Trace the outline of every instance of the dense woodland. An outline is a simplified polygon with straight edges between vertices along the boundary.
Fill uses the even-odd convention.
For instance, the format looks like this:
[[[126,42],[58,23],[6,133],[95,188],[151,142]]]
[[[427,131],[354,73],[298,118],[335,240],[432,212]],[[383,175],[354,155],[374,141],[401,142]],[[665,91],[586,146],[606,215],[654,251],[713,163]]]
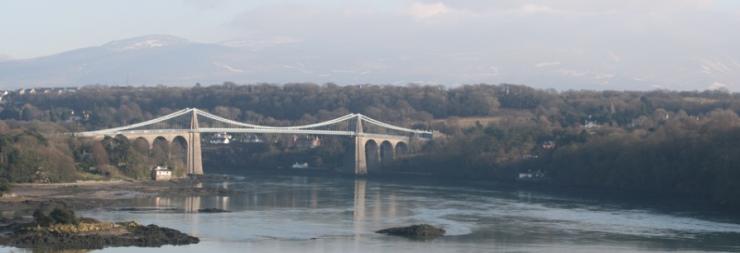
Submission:
[[[624,91],[565,91],[541,90],[519,85],[469,85],[454,87],[411,85],[402,86],[374,85],[341,86],[330,84],[241,85],[225,83],[220,85],[190,87],[121,87],[91,86],[65,92],[11,93],[3,97],[0,109],[0,176],[10,182],[58,182],[86,178],[118,177],[139,179],[147,177],[149,168],[155,164],[167,164],[182,173],[182,147],[174,146],[174,150],[149,149],[145,144],[119,138],[107,139],[101,142],[72,138],[61,133],[71,131],[119,126],[145,120],[187,107],[196,107],[231,119],[269,125],[281,125],[316,122],[354,112],[399,125],[438,131],[440,137],[419,147],[421,154],[407,157],[385,168],[382,172],[399,171],[515,182],[519,173],[525,172],[543,175],[542,184],[661,194],[678,194],[706,198],[727,206],[740,207],[740,173],[740,95],[723,91],[685,92],[663,91],[638,92]],[[300,153],[312,162],[331,167],[341,165],[346,144],[340,140],[325,140],[320,148],[303,152],[277,147],[271,144],[243,148],[252,154],[239,157],[272,167],[287,154]]]

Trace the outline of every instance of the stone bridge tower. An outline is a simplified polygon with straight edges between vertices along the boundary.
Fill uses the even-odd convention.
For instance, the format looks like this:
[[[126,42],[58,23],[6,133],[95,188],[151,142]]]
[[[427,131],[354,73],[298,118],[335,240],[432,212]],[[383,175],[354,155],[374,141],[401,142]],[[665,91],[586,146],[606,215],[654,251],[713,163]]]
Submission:
[[[201,144],[200,128],[199,130],[197,113],[193,109],[190,125],[190,130],[188,134],[187,161],[187,166],[188,174],[195,175],[203,175]]]
[[[367,160],[365,146],[366,141],[363,136],[364,134],[361,117],[356,117],[355,134],[354,140],[355,142],[355,158],[354,171],[355,175],[367,175]]]

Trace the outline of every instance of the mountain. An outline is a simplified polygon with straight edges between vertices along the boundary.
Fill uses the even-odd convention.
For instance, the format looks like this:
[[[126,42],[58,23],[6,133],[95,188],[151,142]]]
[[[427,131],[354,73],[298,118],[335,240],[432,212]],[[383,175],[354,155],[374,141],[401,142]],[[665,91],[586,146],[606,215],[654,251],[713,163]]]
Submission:
[[[74,86],[88,84],[175,84],[193,85],[193,81],[220,82],[227,80],[240,70],[228,64],[235,58],[239,58],[240,50],[230,47],[213,44],[195,43],[182,38],[165,35],[151,35],[110,42],[100,46],[77,49],[50,56],[31,59],[0,61],[0,87],[7,88],[46,86]]]
[[[629,50],[580,53],[536,47],[512,46],[488,46],[484,50],[466,52],[464,47],[450,51],[432,43],[411,47],[396,43],[383,43],[373,40],[353,42],[341,38],[316,40],[281,37],[259,40],[234,40],[221,43],[200,43],[169,35],[149,35],[115,41],[98,46],[83,48],[48,56],[30,59],[0,59],[0,89],[11,89],[25,87],[77,86],[91,84],[127,85],[192,85],[196,83],[211,84],[231,81],[242,83],[271,82],[275,83],[304,82],[352,84],[363,83],[394,84],[418,83],[423,84],[510,83],[526,84],[540,88],[573,89],[607,89],[626,90],[674,89],[683,90],[724,89],[739,90],[740,60],[732,55],[710,55],[691,53],[655,52],[648,55],[636,53]],[[522,57],[521,52],[510,48],[517,48],[539,57]]]
[[[328,59],[332,53],[327,52],[321,53],[321,49],[308,49],[291,46],[295,41],[288,39],[280,39],[264,41],[230,41],[222,43],[200,43],[169,35],[149,35],[114,41],[98,46],[77,49],[53,55],[29,59],[12,59],[0,60],[0,89],[8,89],[38,87],[76,86],[92,84],[123,85],[181,85],[190,86],[196,83],[210,84],[234,81],[242,83],[257,82],[330,82],[333,77],[309,69],[302,61],[316,60],[321,61]],[[342,60],[329,60],[335,64],[320,63],[312,64],[312,67],[335,69],[345,65]],[[360,78],[339,78],[340,81],[360,82]],[[377,80],[368,79],[367,83]]]

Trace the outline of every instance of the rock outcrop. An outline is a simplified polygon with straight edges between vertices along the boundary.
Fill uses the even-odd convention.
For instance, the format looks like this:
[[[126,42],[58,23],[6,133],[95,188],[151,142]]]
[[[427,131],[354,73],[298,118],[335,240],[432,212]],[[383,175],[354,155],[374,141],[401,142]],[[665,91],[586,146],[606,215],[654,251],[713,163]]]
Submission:
[[[129,246],[150,247],[159,247],[165,245],[181,245],[198,243],[200,239],[170,228],[153,225],[142,225],[135,222],[121,222],[117,223],[97,221],[93,219],[75,216],[73,211],[62,205],[56,205],[52,207],[41,208],[34,212],[34,222],[20,221],[11,222],[0,228],[0,244],[10,246],[22,248],[49,249],[59,250],[64,249],[101,249],[105,247]]]
[[[445,230],[431,225],[425,224],[420,224],[418,225],[414,225],[403,227],[397,227],[384,229],[376,231],[376,233],[398,236],[407,237],[407,238],[424,240],[433,239],[445,235]]]

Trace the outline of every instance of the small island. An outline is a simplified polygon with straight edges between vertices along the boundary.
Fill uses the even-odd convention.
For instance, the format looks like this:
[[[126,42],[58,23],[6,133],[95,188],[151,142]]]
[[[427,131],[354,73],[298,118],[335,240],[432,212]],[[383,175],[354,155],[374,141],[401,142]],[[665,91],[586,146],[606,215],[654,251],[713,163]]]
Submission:
[[[165,245],[180,245],[195,244],[199,242],[199,238],[183,233],[174,229],[152,225],[142,225],[133,221],[125,222],[108,222],[82,217],[77,217],[72,209],[63,203],[47,203],[34,211],[32,220],[24,219],[6,220],[0,228],[0,245],[22,248],[69,249],[101,249],[107,247],[123,247],[127,246],[148,247],[159,247]]]
[[[376,233],[384,234],[389,235],[400,236],[412,239],[421,240],[427,240],[436,238],[444,235],[446,231],[444,229],[440,228],[427,224],[417,224],[419,225],[414,225],[402,227],[396,227],[384,229],[376,231]]]

